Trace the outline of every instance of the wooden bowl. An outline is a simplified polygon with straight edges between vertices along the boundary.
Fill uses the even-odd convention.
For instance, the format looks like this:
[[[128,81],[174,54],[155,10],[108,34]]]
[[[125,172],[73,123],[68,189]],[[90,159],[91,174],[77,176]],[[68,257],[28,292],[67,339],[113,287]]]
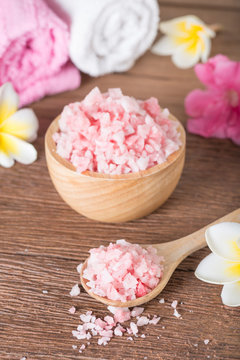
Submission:
[[[53,134],[58,131],[58,117],[52,122],[47,131],[45,138],[45,149],[47,164],[51,178],[56,189],[65,202],[71,207],[79,213],[89,218],[104,222],[121,222],[133,220],[148,215],[165,202],[174,190],[180,178],[184,164],[186,143],[185,136],[185,130],[179,121],[171,115],[171,119],[178,122],[178,130],[180,133],[182,144],[179,150],[170,155],[165,162],[143,171],[133,173],[118,175],[110,175],[87,171],[81,174],[77,173],[75,167],[68,161],[59,156],[56,152],[56,145],[52,137]]]

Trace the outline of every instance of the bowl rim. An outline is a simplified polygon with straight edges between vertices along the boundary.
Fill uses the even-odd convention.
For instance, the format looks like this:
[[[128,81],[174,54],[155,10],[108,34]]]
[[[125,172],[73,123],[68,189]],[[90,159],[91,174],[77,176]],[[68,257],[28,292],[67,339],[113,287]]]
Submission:
[[[82,173],[78,173],[73,165],[67,160],[58,155],[56,151],[56,144],[53,139],[52,135],[59,130],[58,121],[61,115],[58,115],[52,122],[49,126],[46,132],[45,137],[45,149],[58,164],[62,166],[69,172],[74,176],[83,177],[91,179],[108,180],[132,180],[141,178],[152,175],[165,169],[169,166],[173,164],[181,155],[185,153],[186,143],[186,133],[184,128],[182,124],[176,117],[169,113],[169,118],[174,121],[178,123],[177,131],[179,131],[182,144],[178,150],[168,156],[168,158],[162,163],[154,166],[145,170],[142,170],[138,172],[117,175],[94,172],[88,170]]]

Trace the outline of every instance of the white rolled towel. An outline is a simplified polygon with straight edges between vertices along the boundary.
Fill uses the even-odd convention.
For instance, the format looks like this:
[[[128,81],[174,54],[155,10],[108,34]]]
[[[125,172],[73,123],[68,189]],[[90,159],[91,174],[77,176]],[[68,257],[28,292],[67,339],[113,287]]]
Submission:
[[[82,71],[92,76],[97,76],[113,72],[119,72],[126,71],[133,66],[135,60],[145,52],[152,44],[156,36],[159,22],[159,9],[157,0],[46,0],[52,4],[54,3],[61,7],[61,12],[64,10],[69,19],[70,31],[70,46],[69,51],[72,62]]]

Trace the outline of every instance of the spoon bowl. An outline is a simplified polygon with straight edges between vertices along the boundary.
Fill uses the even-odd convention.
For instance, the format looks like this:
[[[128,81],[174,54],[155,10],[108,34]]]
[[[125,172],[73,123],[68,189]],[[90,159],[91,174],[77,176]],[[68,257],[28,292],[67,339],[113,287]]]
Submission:
[[[83,272],[87,265],[87,259],[84,263],[80,275],[81,283],[83,287],[90,296],[107,305],[118,307],[134,307],[146,303],[154,298],[164,289],[177,266],[188,256],[194,252],[206,246],[205,232],[208,227],[221,222],[240,222],[240,208],[239,208],[197,231],[189,235],[170,242],[158,244],[154,244],[150,245],[157,249],[157,254],[164,257],[164,265],[163,276],[158,285],[150,292],[144,296],[128,301],[124,302],[111,300],[105,297],[99,296],[93,293],[86,283],[89,282],[83,276]],[[148,244],[144,246],[150,246]]]

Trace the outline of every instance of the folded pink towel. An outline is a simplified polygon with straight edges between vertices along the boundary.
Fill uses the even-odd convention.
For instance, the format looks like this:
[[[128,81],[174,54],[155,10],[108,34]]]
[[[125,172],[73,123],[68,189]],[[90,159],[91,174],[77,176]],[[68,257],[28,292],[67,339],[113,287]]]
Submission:
[[[13,86],[20,96],[20,105],[24,105],[40,99],[44,96],[76,88],[80,85],[80,72],[69,62],[68,49],[69,36],[66,24],[52,12],[42,0],[0,0],[0,85],[8,81],[12,82]]]

